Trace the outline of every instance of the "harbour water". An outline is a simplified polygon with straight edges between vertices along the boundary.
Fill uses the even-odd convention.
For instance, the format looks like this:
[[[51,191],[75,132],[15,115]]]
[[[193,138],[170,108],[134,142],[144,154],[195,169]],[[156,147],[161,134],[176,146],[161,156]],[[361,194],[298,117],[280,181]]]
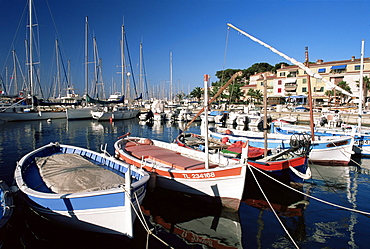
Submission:
[[[76,231],[55,224],[38,216],[31,211],[15,196],[16,201],[12,218],[2,244],[2,248],[12,249],[29,248],[147,248],[170,248],[243,248],[305,248],[367,248],[370,241],[368,234],[370,230],[369,215],[342,209],[341,206],[370,213],[370,207],[368,199],[370,195],[370,159],[355,158],[350,167],[336,167],[311,165],[313,177],[298,189],[315,199],[269,181],[261,180],[260,185],[264,190],[276,213],[272,212],[268,203],[264,201],[255,184],[247,184],[254,179],[248,177],[243,200],[237,213],[194,200],[189,196],[171,192],[154,190],[146,196],[142,208],[145,219],[144,223],[154,235],[150,236],[138,218],[135,223],[135,237],[131,240],[121,237]],[[10,186],[13,182],[13,175],[17,160],[27,153],[43,145],[54,142],[84,147],[98,151],[106,145],[109,153],[114,154],[113,144],[119,136],[129,132],[134,136],[141,136],[164,141],[173,141],[180,129],[185,128],[186,123],[156,123],[152,126],[141,124],[137,119],[114,122],[80,121],[56,120],[51,122],[41,121],[0,124],[0,177]],[[200,133],[200,123],[193,123],[189,129],[190,132]],[[334,203],[339,206],[333,206],[329,203]],[[293,238],[294,244],[289,237]]]

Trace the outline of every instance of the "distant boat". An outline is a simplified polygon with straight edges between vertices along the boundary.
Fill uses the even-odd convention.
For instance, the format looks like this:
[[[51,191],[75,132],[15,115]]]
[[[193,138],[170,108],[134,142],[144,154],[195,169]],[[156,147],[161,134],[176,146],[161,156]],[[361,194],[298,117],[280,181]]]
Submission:
[[[284,116],[277,119],[271,121],[274,122],[281,123],[296,124],[298,121],[297,117],[291,116]]]
[[[122,106],[117,105],[113,106],[108,106],[102,107],[97,110],[95,110],[91,111],[92,118],[101,121],[122,120],[135,118],[139,114],[139,110],[137,109],[131,109],[125,106]]]
[[[42,109],[37,106],[37,100],[34,94],[34,87],[33,50],[32,40],[33,40],[32,32],[32,28],[34,25],[32,22],[32,0],[29,0],[29,8],[30,22],[28,26],[30,32],[28,51],[28,57],[30,61],[28,64],[30,73],[29,80],[30,78],[29,87],[30,91],[27,99],[31,102],[29,107],[20,108],[18,104],[11,105],[5,108],[0,111],[0,120],[8,122],[15,121],[28,121],[39,120],[58,119],[62,119],[66,118],[66,114],[64,110],[58,110],[58,111],[46,108]]]
[[[15,172],[15,179],[20,192],[33,211],[65,226],[77,229],[101,233],[105,233],[133,236],[133,224],[137,214],[131,208],[138,209],[146,193],[146,185],[150,176],[144,171],[114,158],[104,153],[99,153],[83,148],[55,143],[50,143],[31,152],[22,157],[18,163]]]

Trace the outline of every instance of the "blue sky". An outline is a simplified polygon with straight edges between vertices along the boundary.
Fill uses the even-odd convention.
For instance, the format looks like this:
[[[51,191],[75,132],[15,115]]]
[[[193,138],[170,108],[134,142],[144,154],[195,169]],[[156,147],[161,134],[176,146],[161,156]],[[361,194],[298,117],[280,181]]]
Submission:
[[[72,82],[81,94],[84,90],[84,62],[85,16],[89,18],[89,45],[92,49],[92,37],[96,36],[99,55],[103,64],[102,73],[107,93],[112,92],[112,82],[120,83],[120,48],[121,26],[124,21],[134,74],[139,75],[139,43],[143,42],[143,51],[146,79],[151,89],[161,84],[160,91],[169,91],[170,69],[170,51],[173,57],[173,91],[183,90],[186,94],[197,86],[203,86],[203,74],[211,75],[211,81],[216,81],[215,72],[226,68],[245,69],[256,63],[265,62],[274,65],[285,60],[267,49],[232,30],[228,33],[226,24],[230,23],[258,38],[299,61],[304,61],[304,47],[309,46],[310,61],[321,59],[328,61],[349,59],[353,56],[360,58],[361,40],[365,38],[365,56],[368,57],[366,40],[370,40],[370,1],[366,0],[324,0],[320,1],[306,0],[262,0],[258,1],[220,0],[129,0],[34,0],[37,22],[40,34],[40,65],[42,85],[50,85],[56,72],[55,51],[55,38],[58,38],[65,65],[70,59]],[[5,67],[13,71],[12,49],[16,50],[21,63],[25,63],[24,40],[26,36],[27,0],[0,0],[0,74],[5,79]],[[90,79],[92,76],[92,66],[90,65]],[[90,48],[90,61],[93,54]]]

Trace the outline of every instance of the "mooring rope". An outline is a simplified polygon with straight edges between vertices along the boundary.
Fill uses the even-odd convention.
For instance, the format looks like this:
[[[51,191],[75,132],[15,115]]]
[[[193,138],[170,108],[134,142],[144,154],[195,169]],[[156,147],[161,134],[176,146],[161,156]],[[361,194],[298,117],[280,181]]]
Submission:
[[[138,205],[138,209],[140,210],[140,214],[136,209],[132,201],[131,200],[129,193],[126,191],[127,196],[128,195],[130,203],[140,222],[143,226],[147,233],[147,239],[146,248],[148,248],[149,242],[149,236],[151,235],[162,243],[170,248],[174,249],[174,248],[160,238],[155,234],[152,231],[149,227],[146,221],[143,213],[139,206],[140,206],[140,204],[137,197],[137,195],[135,192],[134,195],[135,199]]]
[[[289,232],[284,225],[274,209],[271,204],[264,192],[257,179],[255,175],[254,174],[253,170],[250,168],[254,166],[252,166],[248,164],[248,167],[252,174],[255,180],[265,199],[270,207],[270,208],[276,217],[282,227],[292,242],[295,246],[297,248],[299,248],[292,237]]]
[[[273,180],[282,185],[290,189],[308,197],[323,203],[336,207],[349,211],[351,211],[369,216],[370,216],[370,213],[368,212],[363,211],[346,207],[338,205],[339,204],[332,203],[321,199],[310,195],[300,191],[292,187],[285,184],[270,176],[261,170],[251,165],[247,165],[251,167],[252,167],[261,173]]]

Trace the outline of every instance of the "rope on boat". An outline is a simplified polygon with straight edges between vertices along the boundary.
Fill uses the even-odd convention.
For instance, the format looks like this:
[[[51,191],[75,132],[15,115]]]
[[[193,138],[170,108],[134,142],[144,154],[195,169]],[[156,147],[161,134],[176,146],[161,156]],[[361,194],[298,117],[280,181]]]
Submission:
[[[342,206],[341,206],[337,204],[326,201],[316,197],[310,195],[300,191],[292,187],[285,184],[270,176],[261,170],[251,165],[247,165],[249,166],[266,176],[278,183],[290,189],[308,197],[318,201],[335,207],[340,208],[345,210],[354,212],[369,216],[370,216],[370,212],[363,211],[355,209]]]
[[[255,168],[254,167],[248,164],[248,167],[253,176],[254,179],[262,193],[270,208],[276,217],[282,227],[292,242],[296,248],[300,248],[298,246],[292,237],[289,232],[284,225],[274,209],[271,204],[264,192],[257,179],[252,169],[251,168],[251,167]]]
[[[146,231],[147,231],[147,243],[146,248],[148,248],[149,242],[149,236],[151,235],[162,243],[170,248],[174,249],[174,248],[160,238],[155,234],[152,231],[152,229],[150,229],[145,219],[144,215],[142,211],[139,207],[140,213],[138,211],[134,206],[133,202],[131,201],[130,194],[126,191],[125,191],[128,197],[129,197],[128,199],[136,215]],[[136,202],[139,205],[139,203],[138,198],[136,193],[134,193],[134,195]]]
[[[291,166],[289,166],[289,167],[293,173],[297,175],[299,177],[306,180],[310,179],[312,175],[310,167],[307,167],[307,169],[306,174],[302,174],[304,173],[298,171],[298,170]]]

